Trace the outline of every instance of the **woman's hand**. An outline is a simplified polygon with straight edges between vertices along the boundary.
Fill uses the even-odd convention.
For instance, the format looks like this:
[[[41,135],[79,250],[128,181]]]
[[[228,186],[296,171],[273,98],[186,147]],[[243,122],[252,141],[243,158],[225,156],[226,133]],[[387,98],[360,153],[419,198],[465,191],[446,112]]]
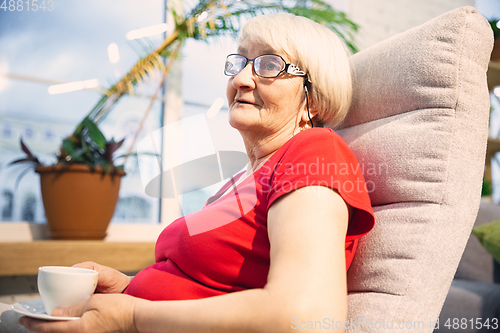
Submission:
[[[103,293],[122,293],[126,289],[130,282],[131,278],[115,269],[92,262],[85,262],[74,265],[73,267],[92,269],[98,272],[98,282],[96,288],[98,292]]]
[[[69,332],[73,333],[80,332],[138,332],[135,326],[134,313],[135,306],[139,302],[148,302],[128,295],[113,295],[95,294],[88,300],[67,308],[61,308],[53,310],[52,315],[55,316],[80,317],[82,319],[65,321],[46,321],[25,317],[19,318],[19,323],[34,332],[53,332],[58,333]]]

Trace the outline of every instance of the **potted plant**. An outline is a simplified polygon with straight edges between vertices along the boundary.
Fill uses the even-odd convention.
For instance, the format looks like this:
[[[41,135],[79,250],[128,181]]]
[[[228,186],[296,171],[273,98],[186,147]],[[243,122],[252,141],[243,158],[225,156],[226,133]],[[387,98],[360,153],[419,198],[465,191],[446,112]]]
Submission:
[[[85,118],[72,135],[64,139],[57,157],[57,163],[51,166],[42,165],[38,159],[21,140],[21,146],[27,157],[11,163],[32,163],[40,176],[42,197],[50,233],[52,239],[103,239],[106,235],[106,230],[113,215],[117,203],[121,179],[125,175],[123,165],[115,166],[113,159],[114,152],[122,145],[124,140],[117,142],[113,140],[107,141],[97,126],[90,119]]]
[[[239,29],[241,19],[263,13],[282,11],[304,16],[325,25],[338,33],[352,51],[356,51],[353,41],[353,34],[359,28],[344,13],[336,11],[329,5],[319,0],[300,0],[285,2],[262,2],[254,0],[238,1],[216,0],[202,0],[184,14],[183,5],[171,0],[169,10],[172,15],[175,28],[162,44],[136,63],[115,85],[108,89],[97,104],[77,127],[73,134],[63,140],[55,166],[43,166],[21,140],[21,146],[27,157],[12,163],[31,162],[35,167],[35,171],[40,174],[43,200],[52,238],[61,239],[104,239],[106,228],[113,214],[117,200],[121,177],[125,175],[123,166],[115,166],[113,162],[113,154],[124,142],[107,141],[97,126],[124,94],[133,94],[135,86],[156,70],[162,71],[162,78],[137,130],[125,158],[130,155],[147,116],[163,85],[165,79],[178,53],[188,38],[205,40],[209,37],[230,34],[236,35]],[[103,224],[99,227],[93,225],[98,221]],[[69,223],[76,224],[70,230]],[[166,65],[164,58],[169,58]]]

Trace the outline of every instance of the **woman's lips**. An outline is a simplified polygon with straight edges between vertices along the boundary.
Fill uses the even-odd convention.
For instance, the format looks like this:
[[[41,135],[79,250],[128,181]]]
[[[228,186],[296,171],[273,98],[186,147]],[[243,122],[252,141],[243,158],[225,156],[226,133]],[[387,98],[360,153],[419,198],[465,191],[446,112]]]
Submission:
[[[237,103],[246,104],[248,104],[253,105],[254,103],[247,101],[242,100],[238,100]]]

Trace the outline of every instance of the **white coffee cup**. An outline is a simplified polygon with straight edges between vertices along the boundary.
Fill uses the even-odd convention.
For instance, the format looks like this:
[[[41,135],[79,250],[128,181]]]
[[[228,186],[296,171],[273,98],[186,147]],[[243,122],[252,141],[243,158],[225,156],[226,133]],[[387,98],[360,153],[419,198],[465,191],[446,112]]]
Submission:
[[[53,309],[61,307],[66,307],[77,304],[90,298],[94,292],[97,285],[98,277],[98,272],[93,270],[81,268],[57,266],[47,266],[39,268],[38,277],[38,289],[45,307],[46,313],[50,316]]]

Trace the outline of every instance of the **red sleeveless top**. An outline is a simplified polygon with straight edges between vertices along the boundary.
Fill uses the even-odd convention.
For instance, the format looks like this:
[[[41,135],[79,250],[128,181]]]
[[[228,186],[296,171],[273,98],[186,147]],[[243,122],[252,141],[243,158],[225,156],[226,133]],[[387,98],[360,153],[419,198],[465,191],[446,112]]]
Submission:
[[[354,210],[349,223],[345,243],[346,269],[350,267],[356,248],[358,239],[369,231],[374,226],[374,216],[361,168],[352,152],[342,138],[332,130],[324,128],[313,128],[299,133],[289,140],[268,159],[264,165],[226,194],[222,195],[242,174],[238,175],[219,190],[200,211],[178,219],[165,228],[157,240],[155,252],[156,263],[144,269],[135,276],[126,290],[126,294],[150,300],[180,300],[204,298],[254,288],[265,287],[270,264],[270,246],[267,227],[267,213],[274,201],[286,193],[305,186],[323,186],[335,189]]]

